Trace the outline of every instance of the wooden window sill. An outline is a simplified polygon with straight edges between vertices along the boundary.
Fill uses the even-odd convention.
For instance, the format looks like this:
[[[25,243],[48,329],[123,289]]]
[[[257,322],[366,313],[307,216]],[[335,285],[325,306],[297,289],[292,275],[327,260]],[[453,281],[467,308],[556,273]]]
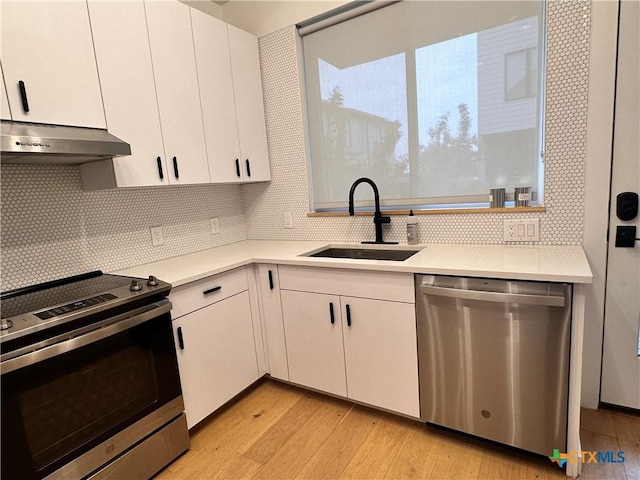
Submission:
[[[441,209],[413,210],[415,215],[436,215],[475,214],[498,213],[521,213],[546,212],[545,206],[534,206],[532,207],[515,207],[493,208],[472,208],[450,209]],[[348,212],[309,212],[306,217],[344,217],[349,216]],[[405,216],[409,214],[409,210],[383,210],[382,214],[386,216],[400,215]],[[354,215],[361,216],[373,216],[374,211],[356,211]]]

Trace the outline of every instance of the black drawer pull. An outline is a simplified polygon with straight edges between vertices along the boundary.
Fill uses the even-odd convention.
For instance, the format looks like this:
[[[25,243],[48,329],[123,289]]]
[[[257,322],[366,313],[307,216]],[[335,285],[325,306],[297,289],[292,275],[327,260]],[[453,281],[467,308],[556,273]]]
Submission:
[[[178,168],[177,157],[174,156],[173,159],[174,174],[176,179],[179,179],[179,173]]]
[[[157,162],[159,177],[162,181],[164,178],[163,169],[162,165],[162,161],[160,156],[157,157]]]
[[[331,324],[334,324],[335,322],[334,307],[332,302],[330,302],[329,305],[330,316],[330,320]]]
[[[179,327],[177,329],[178,342],[180,350],[184,350],[184,342],[183,338],[182,329],[183,328]]]
[[[18,83],[19,88],[21,97],[22,105],[24,112],[27,113],[29,112],[29,108],[25,84],[21,79]]]
[[[250,163],[249,159],[246,159],[246,164],[247,176],[250,177],[251,177]]]
[[[238,177],[241,177],[240,166],[239,159],[237,159],[235,160],[236,166],[236,172]]]
[[[351,327],[351,316],[350,305],[347,304],[346,307],[347,325],[349,327]]]
[[[217,286],[210,289],[203,291],[203,295],[207,295],[221,290],[222,288],[222,286]]]
[[[274,288],[274,286],[272,272],[271,270],[268,270],[268,274],[269,286],[270,290],[273,290]]]

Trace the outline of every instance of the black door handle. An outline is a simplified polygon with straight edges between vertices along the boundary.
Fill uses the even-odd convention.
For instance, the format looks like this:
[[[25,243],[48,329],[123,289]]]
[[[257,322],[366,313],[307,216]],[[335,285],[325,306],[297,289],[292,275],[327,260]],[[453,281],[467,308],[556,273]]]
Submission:
[[[334,309],[333,304],[331,301],[329,304],[330,316],[330,320],[331,324],[334,324],[335,322]]]
[[[210,289],[203,291],[203,295],[207,295],[221,290],[222,288],[222,286],[217,286]]]
[[[273,290],[274,288],[274,286],[272,272],[271,270],[268,270],[268,274],[269,286],[270,290]]]
[[[250,177],[251,177],[250,163],[249,159],[246,159],[246,164],[247,176]]]
[[[174,174],[176,179],[179,179],[179,173],[178,168],[177,157],[174,156],[173,159]]]
[[[350,327],[351,327],[351,315],[350,306],[348,303],[346,306],[346,307],[347,326]]]
[[[236,166],[236,172],[238,177],[241,177],[240,166],[239,159],[237,159],[235,160]]]
[[[179,327],[177,329],[178,342],[180,350],[184,350],[184,342],[183,338],[182,329],[183,328]]]
[[[21,79],[18,83],[19,88],[21,97],[22,105],[24,112],[27,113],[29,112],[29,108],[25,84]]]
[[[159,177],[162,181],[164,178],[163,169],[162,165],[162,161],[160,156],[157,157],[157,162]]]

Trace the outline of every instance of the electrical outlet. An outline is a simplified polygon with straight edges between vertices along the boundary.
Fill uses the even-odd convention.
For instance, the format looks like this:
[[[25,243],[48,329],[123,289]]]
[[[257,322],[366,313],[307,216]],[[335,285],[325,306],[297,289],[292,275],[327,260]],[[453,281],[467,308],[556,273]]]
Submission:
[[[150,232],[151,230],[151,237],[153,246],[159,246],[164,244],[164,241],[162,227],[158,226],[160,227],[151,227]]]
[[[503,238],[505,242],[535,242],[539,241],[539,219],[516,219],[504,220],[504,227]]]
[[[219,219],[218,217],[214,217],[210,219],[211,223],[211,232],[212,234],[216,234],[220,232],[220,228]]]
[[[292,229],[293,227],[292,213],[290,212],[283,212],[284,224],[284,228],[288,229]]]

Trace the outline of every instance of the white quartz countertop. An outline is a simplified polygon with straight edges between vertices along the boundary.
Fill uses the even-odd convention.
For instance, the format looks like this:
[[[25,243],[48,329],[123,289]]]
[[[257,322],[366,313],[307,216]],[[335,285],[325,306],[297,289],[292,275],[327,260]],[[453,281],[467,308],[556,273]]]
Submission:
[[[124,269],[112,273],[129,276],[144,277],[151,275],[170,283],[175,287],[238,267],[255,263],[267,263],[368,270],[380,270],[411,273],[433,274],[558,282],[579,283],[592,283],[592,274],[582,246],[522,245],[434,244],[373,246],[372,248],[411,249],[422,249],[406,261],[391,261],[305,257],[305,253],[318,251],[329,246],[361,246],[360,244],[295,241],[249,240],[210,249]]]

